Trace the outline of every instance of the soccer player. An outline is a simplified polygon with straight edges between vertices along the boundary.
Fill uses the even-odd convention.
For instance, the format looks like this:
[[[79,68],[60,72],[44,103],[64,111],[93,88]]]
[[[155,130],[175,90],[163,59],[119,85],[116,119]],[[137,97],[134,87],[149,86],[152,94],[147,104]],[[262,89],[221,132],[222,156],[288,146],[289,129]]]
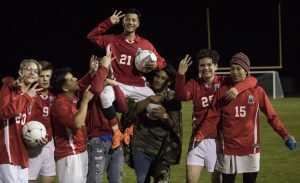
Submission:
[[[18,70],[19,77],[15,82],[13,78],[4,79],[4,82],[0,92],[0,182],[11,183],[16,183],[14,182],[23,183],[28,182],[28,152],[22,138],[22,129],[23,125],[32,119],[34,104],[34,99],[40,89],[37,89],[37,83],[35,83],[38,79],[41,68],[40,64],[34,59],[25,59],[20,63],[19,72]]]
[[[185,83],[185,74],[189,66],[192,64],[191,59],[188,55],[180,62],[176,79],[176,98],[183,101],[193,100],[193,127],[189,150],[186,162],[187,166],[186,173],[186,179],[188,183],[195,183],[199,181],[202,170],[205,166],[209,172],[212,172],[212,182],[215,183],[220,182],[220,174],[214,170],[216,159],[216,144],[215,139],[217,135],[216,132],[211,134],[194,149],[191,148],[196,130],[201,127],[203,121],[211,101],[216,91],[219,89],[220,85],[230,79],[230,77],[214,75],[217,69],[220,56],[218,52],[214,50],[202,49],[196,54],[197,66],[200,77],[197,77]],[[226,99],[231,100],[235,98],[237,94],[256,85],[257,81],[254,77],[248,77],[246,80],[235,86],[226,94]]]
[[[41,122],[45,127],[47,131],[48,139],[48,143],[45,145],[38,148],[36,147],[32,148],[28,146],[29,158],[29,182],[32,183],[37,181],[39,174],[41,183],[52,183],[56,174],[55,166],[54,153],[54,145],[52,131],[51,123],[50,119],[51,107],[54,101],[54,95],[49,91],[50,85],[50,80],[54,67],[50,62],[44,61],[39,62],[42,67],[42,69],[39,75],[38,82],[38,87],[42,88],[35,99],[35,106],[33,109],[33,120]]]
[[[182,150],[182,129],[181,106],[181,102],[176,99],[174,90],[170,89],[170,85],[174,82],[176,75],[176,70],[168,65],[160,70],[155,72],[151,86],[156,95],[147,97],[147,99],[138,102],[129,114],[129,118],[138,115],[137,123],[135,123],[133,136],[131,140],[132,158],[134,167],[137,177],[137,183],[146,183],[150,182],[150,176],[154,176],[154,182],[171,182],[170,171],[170,165],[179,164]],[[156,103],[160,103],[150,112],[151,120],[147,117],[149,113],[145,111],[149,103]]]
[[[135,56],[139,48],[143,50],[149,50],[154,52],[157,57],[157,62],[147,63],[145,68],[148,70],[162,69],[165,65],[165,60],[156,51],[153,45],[147,40],[136,34],[136,30],[140,25],[140,21],[141,13],[136,9],[129,9],[124,13],[115,11],[111,17],[102,22],[87,35],[87,38],[101,49],[104,50],[109,46],[109,50],[116,59],[112,64],[110,71],[110,77],[120,83],[119,85],[125,96],[137,101],[144,100],[147,96],[154,95],[154,93],[146,84],[145,78],[142,75],[134,66],[134,62]],[[112,104],[115,99],[114,93],[112,87],[105,87],[104,91],[101,94],[101,104],[104,114],[109,120],[111,125],[115,132],[113,139],[112,149],[120,146],[123,135],[121,133],[118,129],[118,122],[115,110],[112,105]],[[114,25],[118,24],[123,16],[124,17],[122,22],[123,28],[123,33],[118,35],[105,35],[106,32]]]
[[[207,115],[203,121],[202,126],[198,129],[194,139],[196,144],[210,136],[209,134],[213,133],[218,129],[220,148],[216,165],[216,169],[222,173],[223,183],[234,183],[235,179],[236,173],[243,173],[243,182],[251,183],[255,183],[260,165],[260,158],[259,111],[261,111],[266,115],[268,122],[277,133],[285,140],[289,139],[295,143],[296,143],[295,139],[288,132],[274,110],[264,90],[259,86],[252,87],[239,94],[233,101],[229,102],[224,100],[224,95],[229,89],[246,80],[250,74],[250,61],[247,55],[241,52],[234,54],[230,62],[231,66],[231,81],[221,86],[219,90],[217,91],[209,109]]]
[[[86,182],[86,180],[88,169],[88,159],[86,145],[87,134],[86,133],[85,120],[87,112],[87,107],[89,102],[93,96],[88,87],[84,90],[79,105],[78,103],[79,99],[77,93],[80,89],[78,82],[83,82],[78,80],[71,74],[71,70],[67,68],[61,68],[54,71],[51,82],[53,93],[57,95],[52,108],[51,118],[53,119],[55,147],[55,159],[59,182],[65,183],[70,182]]]
[[[124,159],[123,154],[123,148],[111,149],[112,143],[112,130],[109,125],[108,120],[103,113],[104,113],[99,104],[101,103],[100,94],[103,89],[103,80],[98,81],[96,80],[91,83],[91,91],[92,89],[95,96],[90,103],[87,114],[86,120],[86,124],[88,136],[88,173],[87,182],[102,182],[102,177],[104,172],[107,172],[107,177],[110,182],[117,183],[121,183]],[[118,82],[110,79],[106,78],[106,82],[113,87],[115,94],[116,99],[117,99],[114,103],[117,111],[124,112],[127,110],[127,103],[123,93],[119,87]],[[101,66],[97,61],[97,58],[92,58],[91,67],[92,73],[95,73],[93,77],[104,78],[107,76],[108,70],[107,60],[112,58],[106,56],[102,58],[102,62]],[[100,68],[98,70],[98,65]]]

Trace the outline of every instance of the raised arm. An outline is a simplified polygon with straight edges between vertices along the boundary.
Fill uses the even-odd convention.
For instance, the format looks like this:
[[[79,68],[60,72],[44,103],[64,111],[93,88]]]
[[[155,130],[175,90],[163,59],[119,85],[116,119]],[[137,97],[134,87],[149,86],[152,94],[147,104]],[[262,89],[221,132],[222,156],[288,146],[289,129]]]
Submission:
[[[122,11],[117,12],[117,9],[109,18],[102,22],[90,32],[88,33],[87,38],[90,41],[101,48],[101,49],[105,49],[109,43],[112,38],[113,40],[113,37],[109,35],[104,35],[105,32],[109,30],[112,26],[119,23],[121,18],[126,15],[122,14],[121,15]]]
[[[192,99],[193,95],[193,80],[190,81],[185,84],[185,74],[187,71],[188,67],[192,64],[191,57],[188,56],[190,55],[186,55],[180,62],[179,64],[178,71],[176,76],[175,89],[175,94],[177,99],[183,101],[187,101]]]

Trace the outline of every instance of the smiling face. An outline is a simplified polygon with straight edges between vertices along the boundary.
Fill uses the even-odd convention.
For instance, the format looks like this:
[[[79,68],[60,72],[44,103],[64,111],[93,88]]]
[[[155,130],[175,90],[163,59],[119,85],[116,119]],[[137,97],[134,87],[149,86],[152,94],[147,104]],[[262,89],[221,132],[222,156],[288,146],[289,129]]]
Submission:
[[[140,23],[138,15],[134,13],[128,13],[128,15],[127,13],[123,19],[123,21],[124,33],[127,34],[135,33],[136,29],[139,27]]]
[[[37,81],[38,80],[39,72],[39,67],[35,62],[27,61],[29,62],[25,62],[19,70],[19,75],[25,85],[27,86]]]
[[[245,80],[248,74],[245,69],[241,66],[236,64],[231,64],[231,68],[230,73],[231,73],[231,77],[234,83],[237,83]]]
[[[198,70],[201,75],[205,81],[206,80],[207,80],[214,77],[215,73],[216,69],[217,71],[218,65],[214,63],[213,62],[212,58],[208,57],[203,57],[205,58],[200,59],[198,63]]]

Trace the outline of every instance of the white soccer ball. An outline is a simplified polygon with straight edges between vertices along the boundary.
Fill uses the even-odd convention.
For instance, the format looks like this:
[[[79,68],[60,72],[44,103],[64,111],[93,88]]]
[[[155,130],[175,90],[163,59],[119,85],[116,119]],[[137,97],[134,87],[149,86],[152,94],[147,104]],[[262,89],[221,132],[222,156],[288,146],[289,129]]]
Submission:
[[[158,108],[162,105],[151,103],[150,102],[146,108],[148,118],[153,120],[157,120],[158,118],[153,116],[152,114],[152,110],[155,108]]]
[[[40,122],[36,121],[30,121],[23,126],[22,131],[22,135],[24,142],[30,146],[34,146],[34,147],[39,145],[39,142],[41,139],[46,137],[46,129],[44,125]]]
[[[151,71],[152,70],[146,69],[145,68],[145,64],[151,62],[155,62],[157,61],[157,57],[156,56],[152,51],[148,50],[144,50],[138,49],[135,59],[135,66],[137,69],[138,70],[142,72],[147,73]]]

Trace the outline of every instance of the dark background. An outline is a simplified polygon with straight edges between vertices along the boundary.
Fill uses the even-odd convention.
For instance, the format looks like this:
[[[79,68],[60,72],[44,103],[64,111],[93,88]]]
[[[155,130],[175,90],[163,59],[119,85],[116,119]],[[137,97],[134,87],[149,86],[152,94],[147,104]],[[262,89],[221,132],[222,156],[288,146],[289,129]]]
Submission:
[[[180,1],[176,2],[170,1],[139,1],[135,0],[89,1],[76,1],[11,1],[1,6],[1,66],[0,74],[1,78],[8,75],[16,76],[19,63],[26,58],[51,61],[56,67],[69,66],[79,78],[88,70],[89,57],[93,54],[100,56],[104,54],[87,41],[86,36],[96,25],[110,16],[116,10],[123,10],[133,7],[142,11],[141,24],[137,32],[143,37],[151,41],[159,53],[177,68],[179,62],[187,53],[194,57],[198,49],[208,47],[207,34],[206,7],[210,10],[211,36],[211,42],[212,48],[218,50],[221,55],[220,67],[229,66],[230,57],[237,52],[244,51],[250,58],[252,66],[279,66],[278,12],[278,2],[281,6],[283,69],[271,69],[278,71],[286,94],[300,93],[300,83],[297,79],[298,65],[300,60],[299,51],[300,13],[297,1],[287,0],[246,0],[242,1],[234,0],[220,1],[216,0]],[[123,30],[120,24],[111,29],[109,33],[119,33]],[[195,67],[189,70],[188,77],[192,77],[196,75]]]

